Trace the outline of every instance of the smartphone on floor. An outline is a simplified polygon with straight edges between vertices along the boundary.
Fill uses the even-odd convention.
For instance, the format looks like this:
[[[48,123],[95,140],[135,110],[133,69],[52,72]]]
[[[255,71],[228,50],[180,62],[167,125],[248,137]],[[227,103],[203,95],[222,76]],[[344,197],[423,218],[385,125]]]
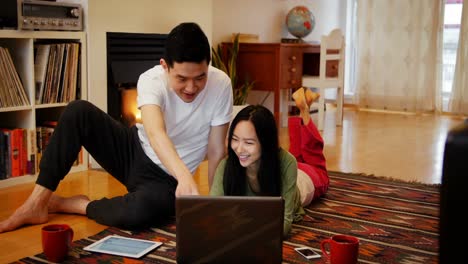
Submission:
[[[295,252],[296,251],[305,258],[310,260],[311,259],[316,259],[321,257],[322,256],[310,248],[308,247],[298,247],[300,248],[295,248]]]

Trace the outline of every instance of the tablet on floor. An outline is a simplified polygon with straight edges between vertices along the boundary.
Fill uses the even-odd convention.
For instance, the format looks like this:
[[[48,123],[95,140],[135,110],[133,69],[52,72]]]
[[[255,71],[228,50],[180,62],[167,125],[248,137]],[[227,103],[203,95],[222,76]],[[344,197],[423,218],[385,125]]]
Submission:
[[[95,242],[90,245],[85,247],[84,250],[95,252],[104,253],[123,256],[135,258],[139,258],[154,249],[162,245],[162,242],[131,238],[113,235],[110,235]]]

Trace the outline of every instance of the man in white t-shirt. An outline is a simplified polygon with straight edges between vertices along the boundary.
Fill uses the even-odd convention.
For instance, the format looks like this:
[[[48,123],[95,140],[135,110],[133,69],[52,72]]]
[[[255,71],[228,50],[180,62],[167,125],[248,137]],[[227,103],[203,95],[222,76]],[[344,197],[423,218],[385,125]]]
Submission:
[[[16,229],[26,224],[40,224],[48,221],[48,213],[55,212],[82,214],[102,224],[128,229],[137,229],[152,226],[175,214],[175,195],[198,195],[198,190],[192,175],[205,157],[208,159],[208,177],[211,184],[217,164],[225,155],[225,139],[232,112],[232,92],[230,79],[224,72],[209,66],[211,50],[206,36],[196,23],[181,23],[168,34],[164,58],[160,60],[160,64],[142,74],[138,82],[138,106],[141,111],[143,124],[127,128],[87,101],[75,101],[69,104],[64,111],[41,159],[40,170],[33,192],[24,203],[7,219],[0,223],[0,233]],[[82,146],[86,149],[100,165],[114,177],[127,187],[128,193],[120,196],[91,201],[86,195],[63,197],[53,194],[59,183],[69,171]]]

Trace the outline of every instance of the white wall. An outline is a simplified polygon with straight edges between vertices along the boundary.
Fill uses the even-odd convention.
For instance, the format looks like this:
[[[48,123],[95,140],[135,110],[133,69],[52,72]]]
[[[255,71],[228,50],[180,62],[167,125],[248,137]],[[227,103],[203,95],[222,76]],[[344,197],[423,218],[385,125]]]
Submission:
[[[286,15],[291,8],[298,5],[306,5],[314,15],[316,20],[316,26],[310,35],[305,38],[306,41],[319,40],[322,34],[326,34],[334,28],[340,27],[346,33],[346,1],[340,0],[238,0],[234,1],[230,0],[175,0],[171,1],[159,0],[67,0],[81,2],[85,10],[86,29],[88,33],[88,66],[89,86],[88,99],[102,109],[107,111],[107,97],[106,92],[107,84],[106,49],[106,32],[157,33],[167,33],[178,23],[186,21],[193,21],[199,23],[207,35],[211,43],[215,45],[223,41],[229,41],[233,33],[237,32],[258,34],[261,42],[278,42],[283,38],[293,38],[288,32],[284,23]],[[248,99],[249,103],[258,103],[266,96],[264,92],[254,91]],[[264,104],[272,109],[273,99],[271,95]]]
[[[158,0],[89,0],[87,3],[87,11],[86,15],[88,38],[88,71],[89,85],[88,100],[92,102],[105,111],[107,111],[107,77],[106,54],[106,32],[152,33],[168,33],[173,27],[182,22],[190,21],[198,23],[202,28],[210,40],[212,33],[212,0],[174,0],[170,1]]]
[[[282,38],[295,38],[287,30],[285,23],[286,16],[290,9],[296,6],[301,5],[308,7],[315,17],[316,24],[314,30],[303,40],[307,41],[319,41],[322,35],[328,34],[333,28],[341,28],[342,32],[346,32],[346,9],[347,1],[341,0],[256,0],[214,0],[213,5],[213,43],[216,45],[222,42],[231,40],[232,33],[238,32],[252,34],[259,34],[259,42],[280,42]],[[254,91],[249,95],[247,102],[251,104],[261,103],[267,95],[266,92]],[[265,101],[264,105],[273,111],[273,97],[271,93]]]
[[[202,28],[209,39],[211,39],[212,33],[212,0],[174,0],[170,1],[158,0],[135,0],[131,1],[125,0],[81,0],[87,3],[85,11],[86,28],[88,39],[88,100],[92,102],[107,113],[107,76],[106,53],[106,32],[151,33],[167,33],[179,23],[189,21],[198,23]],[[93,168],[100,167],[90,156],[90,163]]]
[[[285,24],[285,18],[289,10],[295,6],[302,5],[308,7],[313,14],[316,20],[316,24],[314,29],[309,36],[304,38],[305,41],[320,40],[321,34],[328,34],[333,28],[341,28],[345,33],[346,17],[346,1],[340,0],[304,0],[300,1],[296,0],[239,0],[235,1],[227,0],[215,0],[213,3],[213,42],[216,44],[225,41],[230,41],[231,34],[238,32],[254,34],[258,34],[260,42],[278,42],[283,38],[295,38],[288,33]]]

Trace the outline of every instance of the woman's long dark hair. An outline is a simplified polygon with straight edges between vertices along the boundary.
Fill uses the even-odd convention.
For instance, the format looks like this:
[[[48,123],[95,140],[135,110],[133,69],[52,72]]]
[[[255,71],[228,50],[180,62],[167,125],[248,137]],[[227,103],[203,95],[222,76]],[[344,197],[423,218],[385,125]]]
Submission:
[[[231,147],[231,143],[234,129],[240,121],[251,121],[254,127],[261,146],[261,151],[259,171],[257,176],[260,187],[260,195],[265,196],[281,196],[281,190],[280,166],[279,155],[279,147],[278,132],[274,116],[269,109],[260,105],[250,105],[241,110],[236,116],[232,122],[229,130],[228,139],[228,156],[224,172],[223,186],[225,195],[245,195],[246,190],[245,187],[247,183],[246,168],[242,167],[236,154]]]

